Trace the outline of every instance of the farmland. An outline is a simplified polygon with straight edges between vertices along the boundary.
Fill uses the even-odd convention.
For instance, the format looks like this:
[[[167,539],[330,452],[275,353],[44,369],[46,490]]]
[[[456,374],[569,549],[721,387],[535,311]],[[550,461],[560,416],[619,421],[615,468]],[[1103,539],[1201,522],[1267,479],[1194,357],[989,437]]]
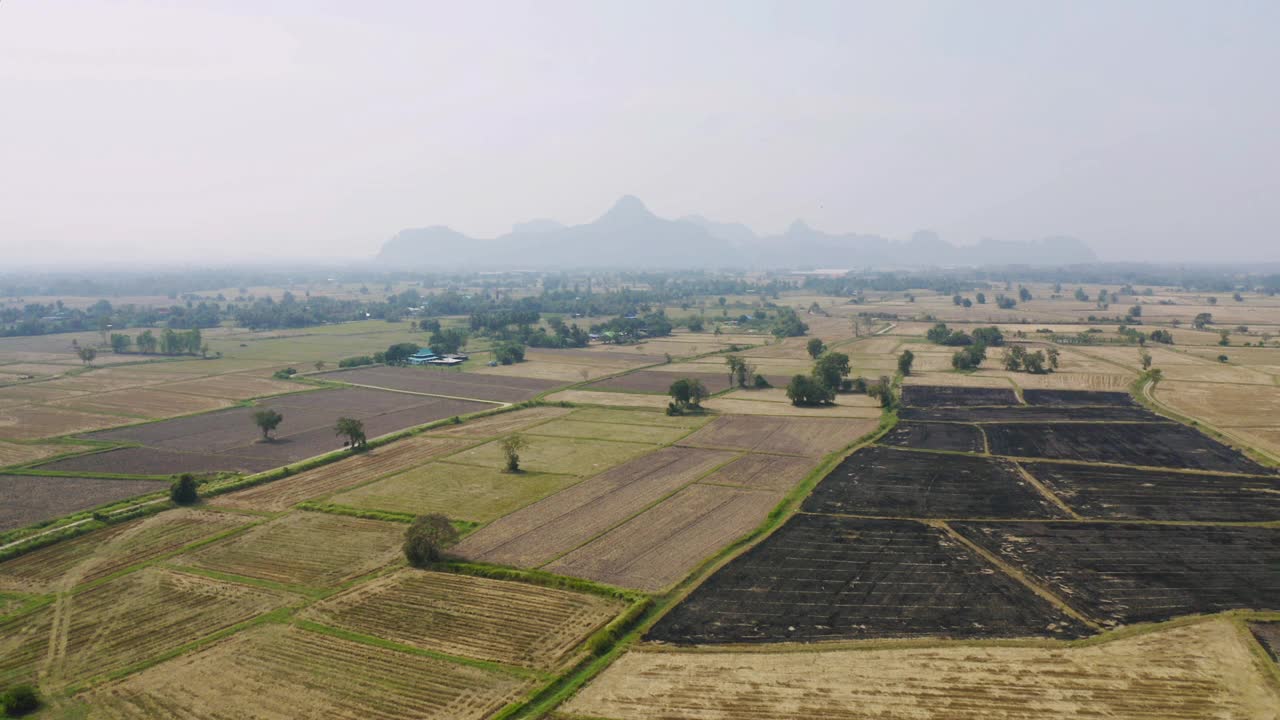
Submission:
[[[584,476],[592,475],[632,459],[656,448],[656,444],[610,441],[576,437],[556,437],[529,434],[525,437],[529,445],[520,453],[522,469],[537,472],[552,472]],[[499,442],[495,441],[457,453],[449,457],[450,462],[500,469],[505,466],[506,460]]]
[[[572,650],[622,609],[623,603],[592,595],[513,582],[408,569],[362,585],[310,607],[304,617],[323,624],[447,654],[522,666],[547,671],[561,665]]]
[[[1011,388],[992,388],[907,385],[902,390],[902,404],[920,407],[955,406],[1015,405],[1019,402]]]
[[[977,426],[953,423],[901,422],[881,441],[886,445],[910,447],[922,449],[976,453],[985,451],[985,435]]]
[[[1088,716],[1157,720],[1174,718],[1232,720],[1271,718],[1280,702],[1280,691],[1262,675],[1238,630],[1230,622],[1217,620],[1083,646],[976,647],[960,643],[901,649],[822,649],[819,645],[801,652],[629,652],[566,705],[562,716],[638,720],[659,717],[674,720],[720,720],[731,717],[872,719],[890,717],[917,720],[1010,720],[1028,718],[1067,720]]]
[[[321,717],[345,720],[390,720],[407,716],[441,719],[480,720],[521,695],[531,683],[527,678],[393,650],[284,625],[270,624],[237,634],[200,651],[157,665],[116,683],[103,686],[81,696],[84,703],[96,709],[95,716],[119,720],[138,720],[181,713],[186,717],[211,720],[228,717],[255,717],[276,720],[304,717]]]
[[[355,508],[417,514],[446,513],[452,518],[477,522],[491,521],[581,481],[578,476],[528,471],[516,474],[508,474],[493,468],[439,462],[427,464],[333,496],[331,502]],[[286,481],[275,482],[263,488],[269,488]]]
[[[176,559],[177,563],[218,572],[272,581],[283,584],[328,587],[374,571],[398,559],[404,526],[393,523],[317,513],[302,512],[284,516],[219,543],[212,544]]]
[[[594,382],[586,386],[589,390],[604,390],[630,392],[651,393],[665,395],[672,383],[681,378],[689,378],[699,380],[710,393],[718,393],[730,388],[729,379],[727,373],[676,373],[641,370]]]
[[[869,421],[834,419],[757,417],[728,415],[717,419],[681,442],[681,445],[742,451],[801,455],[817,457],[847,446],[874,428],[876,423]]]
[[[859,451],[848,457],[818,484],[802,506],[807,513],[850,514],[924,518],[1042,518],[1065,517],[1065,513],[1027,481],[1012,462],[996,458],[959,456],[871,447]]]
[[[318,375],[320,379],[348,384],[433,395],[508,403],[531,399],[545,390],[563,385],[563,382],[494,375],[477,376],[472,374],[436,368],[412,367],[377,367],[344,370]]]
[[[117,500],[167,489],[166,485],[144,480],[119,480],[86,478],[46,477],[23,475],[0,475],[0,497],[6,498],[6,502],[0,505],[0,531],[17,528],[106,504]],[[8,502],[7,498],[22,498],[22,502]]]
[[[1031,425],[1003,425],[989,424],[984,427],[992,454],[1020,457],[1071,460],[1246,473],[1261,473],[1267,470],[1237,451],[1185,426],[1171,423],[1089,425],[1064,423]]]
[[[1082,611],[1108,624],[1166,620],[1183,614],[1219,612],[1230,609],[1276,609],[1280,593],[1280,546],[1275,529],[1253,527],[1153,525],[1097,523],[961,523],[952,526],[968,539],[1004,557],[1043,584],[1066,597]]]
[[[1014,580],[992,570],[986,561],[941,531],[914,521],[872,520],[801,514],[793,517],[765,541],[747,551],[713,575],[649,631],[647,639],[682,644],[705,643],[755,643],[924,636],[965,638],[1027,636],[1076,637],[1086,632],[1082,625]]]

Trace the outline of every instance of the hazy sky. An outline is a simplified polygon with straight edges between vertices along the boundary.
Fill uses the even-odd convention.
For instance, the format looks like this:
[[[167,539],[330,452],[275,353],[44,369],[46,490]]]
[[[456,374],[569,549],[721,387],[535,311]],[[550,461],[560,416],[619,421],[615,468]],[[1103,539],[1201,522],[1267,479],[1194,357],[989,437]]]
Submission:
[[[537,216],[573,223],[591,220],[625,192],[637,195],[664,217],[696,213],[777,233],[798,216],[823,230],[877,233],[898,239],[926,227],[955,242],[1078,235],[1107,259],[1280,259],[1280,2],[1088,2],[656,2],[365,2],[0,0],[0,267],[14,261],[173,260],[216,261],[369,255],[400,228],[440,224],[485,237]]]

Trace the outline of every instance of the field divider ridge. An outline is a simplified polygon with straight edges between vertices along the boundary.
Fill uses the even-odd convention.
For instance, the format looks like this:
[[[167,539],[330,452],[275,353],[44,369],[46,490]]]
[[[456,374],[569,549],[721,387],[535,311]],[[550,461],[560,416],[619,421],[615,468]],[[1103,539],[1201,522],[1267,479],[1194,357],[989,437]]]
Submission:
[[[1044,497],[1065,512],[1073,519],[1078,520],[1085,519],[1073,509],[1061,498],[1040,481],[1028,470],[1021,463],[1014,461],[1010,461],[1015,468],[1029,484],[1030,484]]]

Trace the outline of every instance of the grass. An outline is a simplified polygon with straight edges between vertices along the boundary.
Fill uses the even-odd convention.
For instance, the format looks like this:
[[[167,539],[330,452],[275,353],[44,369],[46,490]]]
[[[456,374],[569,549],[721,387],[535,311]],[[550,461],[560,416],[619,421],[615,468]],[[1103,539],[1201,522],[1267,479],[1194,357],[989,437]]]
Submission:
[[[577,476],[533,471],[511,474],[493,468],[437,462],[406,471],[333,497],[335,503],[370,511],[382,511],[410,516],[432,513],[443,513],[452,518],[482,523],[496,519],[579,481]]]
[[[598,440],[527,435],[528,446],[520,452],[520,467],[528,471],[562,473],[583,476],[593,475],[657,448],[655,443],[651,445]],[[450,462],[500,469],[505,467],[505,458],[499,443],[494,441],[451,456]]]

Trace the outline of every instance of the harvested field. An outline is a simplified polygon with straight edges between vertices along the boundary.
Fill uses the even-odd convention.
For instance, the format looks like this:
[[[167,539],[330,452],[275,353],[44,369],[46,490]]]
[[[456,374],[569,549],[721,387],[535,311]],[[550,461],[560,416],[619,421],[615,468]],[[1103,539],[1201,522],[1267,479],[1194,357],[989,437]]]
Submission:
[[[245,374],[224,374],[164,384],[161,389],[171,392],[233,400],[242,400],[291,393],[311,389],[305,385],[247,373]]]
[[[527,446],[520,453],[520,467],[530,471],[590,476],[655,449],[656,444],[647,444],[561,437],[554,437],[526,434]],[[450,462],[500,469],[505,467],[505,457],[498,441],[494,441],[456,454],[449,458]]]
[[[315,376],[323,380],[437,395],[512,403],[531,399],[546,390],[566,384],[560,381],[508,376],[484,375],[434,368],[412,367],[388,367],[384,366],[337,371]]]
[[[153,388],[133,388],[133,389],[102,393],[56,401],[55,405],[79,411],[130,416],[146,419],[165,418],[214,410],[228,407],[232,402],[223,399],[171,392]]]
[[[902,422],[893,428],[880,442],[886,445],[959,452],[980,453],[985,452],[985,438],[981,430],[975,425],[952,423]]]
[[[280,466],[342,448],[332,429],[339,415],[363,420],[367,436],[373,437],[425,423],[491,407],[481,403],[436,398],[360,388],[300,393],[263,400],[257,406],[275,409],[285,417],[272,442],[261,442],[259,432],[251,418],[254,408],[237,408],[97,433],[92,437],[99,440],[140,443],[148,448],[227,457],[224,469],[262,470]],[[165,461],[175,459],[166,455],[142,459],[120,457],[126,466],[131,462],[152,467],[170,469]],[[189,458],[201,469],[210,469],[214,461],[207,458]]]
[[[359,586],[311,607],[305,615],[309,620],[427,650],[548,671],[560,667],[575,648],[622,610],[624,603],[594,595],[514,582],[444,573],[407,569]]]
[[[218,720],[250,717],[261,720],[291,720],[295,718],[329,718],[335,720],[392,720],[409,717],[443,720],[481,720],[522,695],[530,686],[529,679],[352,641],[285,625],[268,624],[230,637],[197,652],[180,656],[116,683],[103,686],[80,697],[95,710],[94,716],[116,720],[139,720],[179,716],[192,720]]]
[[[1068,515],[1026,480],[1011,461],[994,458],[905,451],[873,446],[859,450],[844,460],[816,486],[802,506],[804,512],[861,515],[925,518],[1060,518]]]
[[[919,407],[1004,405],[1019,405],[1019,401],[1011,388],[986,388],[951,386],[906,385],[902,386],[902,404]]]
[[[1088,615],[1109,625],[1162,620],[1190,613],[1212,613],[1236,608],[1280,610],[1280,530],[1263,528],[1104,523],[957,523],[952,526],[967,538],[997,554]]]
[[[943,531],[914,521],[862,519],[796,514],[770,536],[717,571],[651,629],[647,639],[683,644],[747,643],[932,636],[958,638],[1037,636],[1076,637],[1086,628],[992,566]]]
[[[1124,370],[1113,367],[1111,373],[1101,372],[1097,373],[1063,372],[1057,371],[1045,374],[1037,374],[999,370],[984,370],[979,372],[994,377],[1005,377],[1021,388],[1077,392],[1091,392],[1095,391],[1124,393],[1126,389],[1136,378],[1136,373],[1125,374]]]
[[[41,465],[40,470],[65,472],[111,473],[116,474],[166,476],[184,473],[204,473],[227,472],[255,473],[275,467],[273,460],[225,454],[213,454],[165,450],[147,447],[126,447],[113,450],[66,458]]]
[[[421,465],[437,457],[448,454],[468,445],[469,441],[461,439],[441,438],[419,435],[368,450],[311,470],[215,498],[213,505],[275,511],[283,510],[305,500],[318,498],[388,475]]]
[[[580,438],[653,444],[669,444],[689,433],[690,429],[679,427],[663,427],[655,425],[627,425],[616,423],[603,423],[578,420],[571,418],[553,420],[526,431],[530,435]]]
[[[1034,462],[1023,464],[1024,468],[1080,515],[1091,518],[1178,521],[1239,522],[1263,522],[1280,520],[1280,479],[1185,473],[1105,466]]]
[[[667,428],[681,428],[689,430],[701,427],[713,419],[709,415],[699,415],[668,416],[662,413],[640,410],[620,410],[601,408],[582,408],[574,411],[570,419],[581,422],[622,424],[627,425],[651,425]]]
[[[878,419],[882,413],[879,407],[859,401],[859,396],[839,395],[836,404],[818,407],[804,407],[760,399],[740,397],[717,397],[702,401],[703,407],[723,414],[742,415],[756,415],[786,417],[843,418]]]
[[[1249,626],[1250,631],[1267,652],[1273,661],[1280,662],[1280,622],[1251,622]]]
[[[1156,399],[1179,413],[1196,418],[1218,427],[1254,427],[1265,426],[1280,427],[1280,388],[1265,389],[1254,386],[1220,383],[1196,383],[1161,381],[1153,390]]]
[[[717,451],[671,447],[640,457],[499,519],[463,540],[454,550],[463,557],[493,563],[530,567],[540,566],[592,539],[731,459],[731,454]]]
[[[682,441],[682,445],[736,450],[740,451],[803,455],[813,457],[822,456],[847,446],[876,427],[876,423],[868,420],[758,417],[742,416],[722,416]]]
[[[62,598],[54,604],[0,623],[0,682],[32,677],[39,671],[42,688],[56,688],[119,670],[289,603],[294,598],[287,594],[155,568],[149,568]]]
[[[628,652],[563,707],[568,716],[623,720],[723,720],[736,717],[937,720],[1075,720],[1084,717],[1125,718],[1129,720],[1258,720],[1275,717],[1280,695],[1259,669],[1233,624],[1219,620],[1163,630],[1087,646],[1053,648],[946,645],[931,648],[808,650],[801,652]]]
[[[1141,407],[1047,407],[1012,406],[1007,407],[939,408],[918,408],[904,407],[899,410],[899,416],[902,420],[979,423],[1002,422],[1099,422],[1169,422],[1167,418],[1155,414]]]
[[[394,561],[399,556],[406,526],[402,524],[310,512],[297,512],[280,518],[228,539],[203,547],[176,560],[193,566],[230,574],[267,580],[289,585],[329,587],[374,571]]]
[[[1264,473],[1268,471],[1239,452],[1208,437],[1189,427],[1174,423],[1087,424],[1051,423],[1038,425],[1016,425],[990,424],[984,426],[991,454],[1019,457],[1058,459],[1244,473]]]
[[[0,505],[0,531],[10,530],[139,495],[167,490],[167,485],[153,481],[11,475],[0,475],[0,497],[5,499]]]
[[[127,423],[132,421],[122,417],[75,411],[70,409],[33,405],[0,408],[0,440],[13,440],[24,441],[58,436],[110,427]]]
[[[509,474],[493,468],[443,463],[430,463],[332,497],[332,502],[356,508],[418,514],[442,513],[452,518],[477,522],[489,522],[581,481],[580,476],[532,472]]]
[[[188,545],[253,522],[251,517],[203,510],[177,509],[112,526],[24,554],[0,564],[0,589],[42,593],[100,579],[133,565],[149,561],[177,551]]]
[[[1132,396],[1123,392],[1097,392],[1073,390],[1056,390],[1028,389],[1023,392],[1023,398],[1028,405],[1041,405],[1071,407],[1096,406],[1135,406]]]
[[[710,393],[717,393],[731,388],[727,373],[677,373],[641,370],[623,375],[617,376],[594,382],[586,386],[590,390],[600,390],[648,393],[666,395],[672,383],[682,378],[699,379]]]
[[[468,420],[458,425],[448,425],[430,429],[427,434],[433,437],[448,437],[480,440],[492,438],[516,432],[550,419],[570,414],[571,409],[556,407],[534,407]]]
[[[655,395],[601,391],[579,390],[563,390],[547,396],[546,400],[553,403],[564,402],[579,404],[656,409],[660,410],[665,409],[669,401],[668,397]]]
[[[61,455],[90,450],[90,446],[84,445],[68,445],[68,443],[56,443],[56,445],[22,445],[12,442],[0,442],[0,468],[8,468],[15,465],[24,465],[56,455]]]
[[[672,586],[718,550],[759,526],[782,498],[783,492],[751,490],[714,485],[693,484],[592,541],[545,566],[546,570],[559,574],[582,577],[616,586],[656,592]]]
[[[798,484],[816,464],[814,460],[807,458],[770,455],[748,454],[725,465],[699,481],[700,483],[741,487],[751,489],[777,491],[784,494]]]

